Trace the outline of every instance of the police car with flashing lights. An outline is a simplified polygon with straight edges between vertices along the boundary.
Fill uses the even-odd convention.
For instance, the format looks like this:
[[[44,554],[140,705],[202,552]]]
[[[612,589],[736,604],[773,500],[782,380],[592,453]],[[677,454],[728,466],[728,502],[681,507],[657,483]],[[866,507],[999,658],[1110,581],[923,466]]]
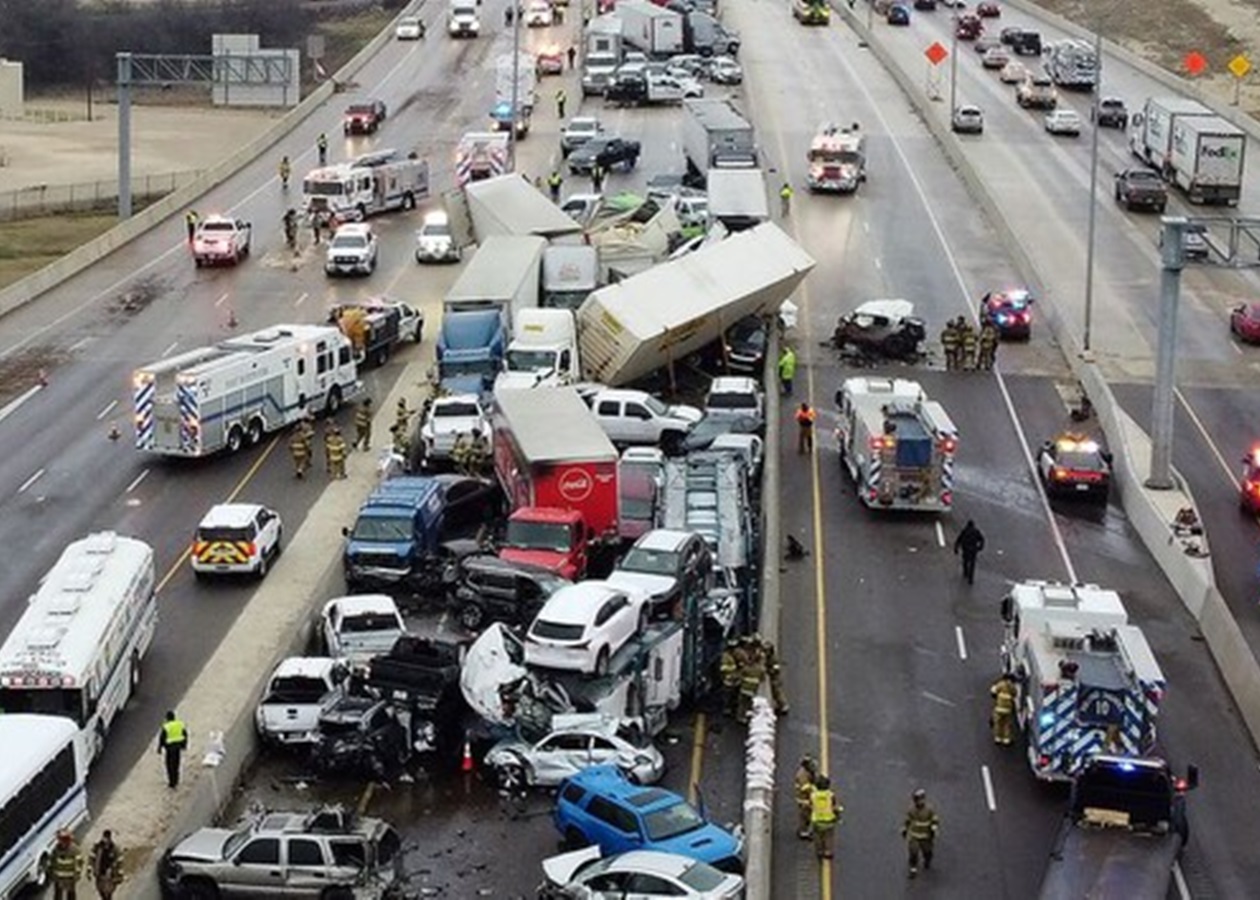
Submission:
[[[980,309],[981,322],[991,322],[997,328],[1000,338],[1027,340],[1031,335],[1031,309],[1034,299],[1026,289],[987,292],[981,300]]]
[[[1112,455],[1102,449],[1096,441],[1086,436],[1074,434],[1065,434],[1044,443],[1038,452],[1038,472],[1049,495],[1083,495],[1105,500],[1109,491]]]

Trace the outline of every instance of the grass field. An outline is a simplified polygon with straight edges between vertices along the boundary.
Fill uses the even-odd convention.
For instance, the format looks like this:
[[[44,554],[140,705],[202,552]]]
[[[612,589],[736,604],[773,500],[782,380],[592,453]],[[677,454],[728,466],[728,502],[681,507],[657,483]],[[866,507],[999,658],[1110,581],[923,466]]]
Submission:
[[[91,214],[67,214],[15,221],[0,222],[0,289],[32,273],[108,230],[119,221],[115,213]]]

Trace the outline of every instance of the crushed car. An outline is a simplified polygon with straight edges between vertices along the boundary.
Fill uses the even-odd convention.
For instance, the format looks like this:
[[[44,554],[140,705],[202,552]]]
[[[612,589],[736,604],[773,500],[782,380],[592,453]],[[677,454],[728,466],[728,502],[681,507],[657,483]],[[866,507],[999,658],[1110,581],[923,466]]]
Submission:
[[[914,362],[922,357],[922,344],[926,338],[926,325],[922,319],[914,315],[914,308],[912,302],[902,299],[883,299],[864,302],[851,312],[840,318],[831,339],[831,345],[843,353],[850,353],[866,361],[886,359]]]

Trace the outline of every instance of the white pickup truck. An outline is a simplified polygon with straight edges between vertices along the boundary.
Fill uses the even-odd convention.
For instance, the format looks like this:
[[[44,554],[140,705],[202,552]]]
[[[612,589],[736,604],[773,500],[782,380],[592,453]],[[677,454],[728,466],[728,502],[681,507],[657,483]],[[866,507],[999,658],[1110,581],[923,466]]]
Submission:
[[[685,436],[702,417],[702,412],[694,407],[682,405],[668,405],[645,391],[618,389],[606,389],[589,396],[588,402],[598,422],[613,443],[619,445],[645,444],[658,445],[669,454],[678,450]]]
[[[459,435],[467,435],[470,439],[477,434],[489,440],[491,432],[489,420],[477,394],[453,394],[436,398],[430,406],[420,429],[424,464],[430,466],[450,460],[454,446]]]
[[[264,695],[255,712],[256,726],[262,742],[280,746],[312,745],[317,739],[320,713],[325,704],[339,693],[346,673],[343,665],[329,657],[290,657],[282,661],[273,672]]]
[[[195,231],[192,244],[193,259],[197,267],[219,264],[236,264],[250,254],[252,235],[252,225],[243,220],[213,215],[202,220]]]

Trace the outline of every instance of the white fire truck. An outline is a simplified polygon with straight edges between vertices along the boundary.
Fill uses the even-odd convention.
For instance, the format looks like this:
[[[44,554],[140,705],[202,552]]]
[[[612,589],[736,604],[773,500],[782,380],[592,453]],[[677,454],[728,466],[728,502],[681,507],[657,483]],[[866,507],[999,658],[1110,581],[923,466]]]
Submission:
[[[808,155],[807,184],[810,190],[816,192],[855,192],[866,179],[865,164],[865,137],[856,124],[848,129],[841,129],[834,125],[827,125],[822,127],[812,140]]]
[[[952,507],[955,455],[958,445],[958,430],[940,403],[929,400],[919,383],[903,379],[856,377],[847,379],[835,396],[839,417],[836,435],[841,463],[853,478],[859,498],[870,508],[946,512]]]
[[[307,213],[339,221],[360,220],[377,213],[399,209],[414,209],[416,204],[429,197],[429,170],[427,162],[391,149],[361,155],[347,162],[312,170],[303,181],[303,202]]]
[[[313,412],[334,413],[342,403],[356,395],[360,388],[352,343],[336,326],[282,325],[187,352],[137,369],[132,379],[137,449],[173,456],[202,457],[223,449],[233,452]]]
[[[455,160],[455,174],[457,187],[462,187],[470,181],[479,181],[506,174],[508,170],[509,135],[505,132],[470,132],[463,135],[456,149]]]
[[[1093,585],[1028,581],[1014,585],[1001,605],[1005,628],[1001,651],[1003,671],[1013,676],[1017,691],[1017,720],[1026,736],[1028,761],[1035,776],[1044,780],[1068,780],[1096,755],[1144,757],[1154,749],[1158,708],[1165,689],[1165,679],[1140,628],[1130,624],[1119,594]]]

